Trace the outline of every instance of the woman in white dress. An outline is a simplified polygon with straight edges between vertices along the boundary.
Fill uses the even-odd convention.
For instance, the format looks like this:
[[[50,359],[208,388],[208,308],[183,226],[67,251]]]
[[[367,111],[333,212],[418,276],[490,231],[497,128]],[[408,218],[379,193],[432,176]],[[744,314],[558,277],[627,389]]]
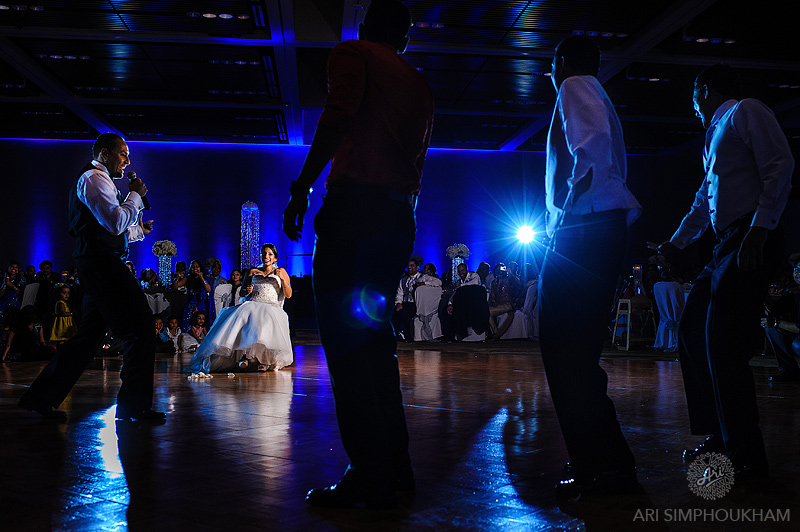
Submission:
[[[237,306],[224,308],[217,317],[211,329],[191,359],[190,370],[194,372],[267,371],[278,370],[293,363],[293,352],[290,338],[288,318],[282,307],[284,299],[292,296],[290,280],[286,270],[277,267],[278,252],[275,244],[264,244],[261,249],[262,265],[247,272],[241,291],[243,302]]]

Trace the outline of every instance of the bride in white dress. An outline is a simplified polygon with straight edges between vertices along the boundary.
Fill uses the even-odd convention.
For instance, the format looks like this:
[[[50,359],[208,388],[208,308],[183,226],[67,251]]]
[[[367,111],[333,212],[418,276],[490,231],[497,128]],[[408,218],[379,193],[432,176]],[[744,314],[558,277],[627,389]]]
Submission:
[[[284,299],[293,295],[289,277],[285,269],[276,267],[278,253],[275,244],[264,244],[261,249],[262,265],[249,271],[240,291],[244,301],[237,306],[224,308],[217,317],[208,333],[192,357],[189,369],[194,372],[267,371],[278,370],[293,363],[293,354],[289,331],[288,317],[282,308]]]

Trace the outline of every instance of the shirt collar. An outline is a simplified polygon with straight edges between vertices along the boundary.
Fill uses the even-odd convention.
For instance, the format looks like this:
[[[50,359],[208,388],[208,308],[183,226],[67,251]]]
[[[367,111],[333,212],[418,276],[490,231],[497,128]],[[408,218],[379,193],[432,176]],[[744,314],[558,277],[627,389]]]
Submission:
[[[96,160],[92,160],[92,165],[106,174],[109,175],[109,171],[108,170],[103,164]]]
[[[720,105],[714,113],[710,125],[709,129],[712,129],[716,124],[729,109],[739,102],[735,99],[729,99]]]

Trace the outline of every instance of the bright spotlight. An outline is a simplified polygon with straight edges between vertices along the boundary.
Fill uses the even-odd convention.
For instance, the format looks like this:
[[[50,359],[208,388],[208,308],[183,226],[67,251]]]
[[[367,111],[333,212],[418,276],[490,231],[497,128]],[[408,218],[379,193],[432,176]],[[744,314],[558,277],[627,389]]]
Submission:
[[[532,227],[527,225],[525,226],[521,226],[517,231],[516,235],[519,242],[525,244],[529,243],[533,241],[535,236],[535,233]]]

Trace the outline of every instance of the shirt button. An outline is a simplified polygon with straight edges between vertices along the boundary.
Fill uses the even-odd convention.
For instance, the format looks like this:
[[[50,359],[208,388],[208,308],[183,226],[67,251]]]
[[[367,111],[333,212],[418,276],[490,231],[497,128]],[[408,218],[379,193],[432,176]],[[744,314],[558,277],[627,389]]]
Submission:
[[[715,196],[711,195],[708,195],[707,198],[709,199],[711,199]]]
[[[708,211],[710,212],[708,213],[713,214],[715,211],[715,209],[712,209]]]

